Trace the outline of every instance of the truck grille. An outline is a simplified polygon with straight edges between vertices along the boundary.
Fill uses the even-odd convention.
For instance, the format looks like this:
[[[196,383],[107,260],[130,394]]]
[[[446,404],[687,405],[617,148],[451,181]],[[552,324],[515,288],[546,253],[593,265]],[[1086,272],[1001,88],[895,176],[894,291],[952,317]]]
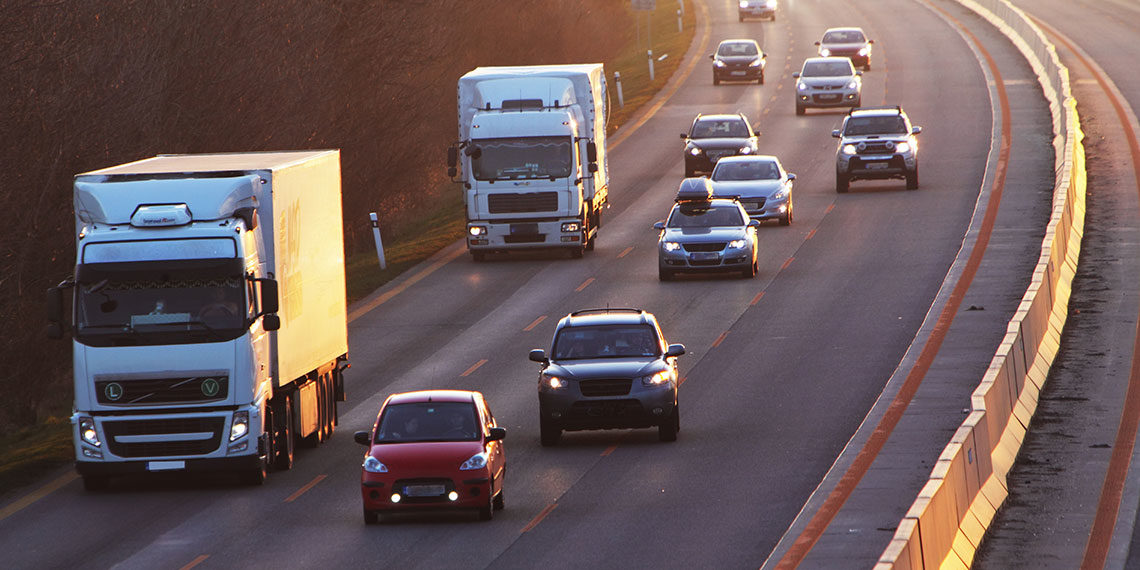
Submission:
[[[584,380],[579,382],[580,390],[583,396],[594,397],[620,396],[629,394],[632,383],[632,379],[599,379],[595,380]]]
[[[522,194],[510,193],[488,194],[488,208],[490,213],[494,214],[540,212],[550,212],[558,209],[558,196],[556,192],[539,192]]]
[[[107,421],[103,423],[103,429],[107,438],[109,451],[120,457],[151,457],[197,455],[207,454],[217,449],[221,442],[225,421],[225,417],[195,417],[157,420],[123,420]],[[146,436],[188,434],[206,434],[210,434],[209,438],[153,442],[137,442],[117,441],[120,436]]]
[[[100,404],[111,405],[141,405],[195,403],[209,402],[223,400],[228,397],[228,377],[224,375],[203,375],[199,376],[158,379],[96,380],[95,385],[97,400]]]

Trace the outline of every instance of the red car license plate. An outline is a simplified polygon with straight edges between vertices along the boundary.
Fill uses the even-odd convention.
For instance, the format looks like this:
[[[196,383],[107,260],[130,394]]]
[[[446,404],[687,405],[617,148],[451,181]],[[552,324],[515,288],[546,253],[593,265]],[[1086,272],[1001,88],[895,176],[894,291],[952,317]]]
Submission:
[[[423,497],[440,496],[444,494],[446,488],[442,485],[409,485],[404,487],[404,495],[411,497]]]

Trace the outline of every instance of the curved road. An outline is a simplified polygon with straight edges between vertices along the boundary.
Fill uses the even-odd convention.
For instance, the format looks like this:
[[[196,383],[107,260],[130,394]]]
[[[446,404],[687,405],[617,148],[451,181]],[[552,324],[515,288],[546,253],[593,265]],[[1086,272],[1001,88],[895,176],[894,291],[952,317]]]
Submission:
[[[981,375],[1025,286],[1050,206],[1040,183],[1053,177],[1047,113],[1024,65],[991,28],[944,1],[934,3],[957,16],[993,52],[1015,104],[1010,117],[996,117],[989,69],[963,31],[929,4],[914,0],[838,3],[821,0],[783,0],[778,21],[737,23],[734,1],[711,0],[686,5],[700,15],[698,36],[679,77],[664,91],[671,96],[649,120],[611,146],[612,207],[605,213],[597,250],[580,260],[521,254],[476,264],[456,244],[351,309],[349,401],[342,405],[340,431],[328,445],[301,452],[296,469],[272,475],[264,488],[242,488],[224,480],[147,479],[121,481],[107,493],[87,494],[75,480],[24,502],[11,497],[0,514],[0,544],[8,567],[364,566],[407,567],[758,567],[778,546],[810,499],[903,363],[940,293],[985,202],[994,167],[995,126],[1009,118],[1014,142],[1006,190],[987,259],[1014,260],[1004,273],[984,266],[975,281],[987,305],[957,316],[964,330],[951,338],[927,378],[945,407],[963,406]],[[379,526],[362,525],[358,481],[361,449],[350,433],[367,427],[386,394],[412,389],[449,387],[482,390],[508,434],[507,508],[486,524],[467,516],[407,516]],[[676,444],[659,443],[653,430],[569,433],[557,449],[538,446],[536,366],[525,358],[529,348],[547,347],[556,321],[571,310],[605,305],[642,307],[657,314],[671,342],[684,342],[681,433]],[[755,281],[721,277],[657,282],[654,222],[665,215],[683,170],[679,139],[697,112],[744,112],[762,131],[761,146],[797,174],[794,225],[761,227],[761,273]],[[858,182],[846,196],[834,192],[834,129],[843,113],[816,111],[795,117],[790,73],[798,68],[825,27],[859,24],[876,40],[873,69],[864,75],[864,104],[901,104],[922,127],[922,189],[908,193],[900,181]],[[767,85],[712,85],[706,56],[720,38],[756,37],[769,55]],[[872,520],[889,520],[911,503],[915,493],[903,489],[859,511]],[[869,567],[890,538],[890,529],[880,528],[850,562]],[[930,466],[902,461],[895,469],[923,481]],[[808,558],[804,566],[835,566]],[[949,436],[929,450],[935,457]]]

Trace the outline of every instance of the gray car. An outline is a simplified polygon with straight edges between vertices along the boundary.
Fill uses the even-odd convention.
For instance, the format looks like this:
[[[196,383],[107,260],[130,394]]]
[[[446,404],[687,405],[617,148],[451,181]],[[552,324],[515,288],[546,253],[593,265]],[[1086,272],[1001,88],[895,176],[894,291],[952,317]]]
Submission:
[[[862,72],[856,70],[850,59],[843,57],[818,57],[806,59],[800,72],[793,73],[793,78],[797,78],[796,87],[796,115],[804,115],[807,108],[849,107],[854,108],[861,105]]]
[[[676,357],[685,353],[684,345],[667,343],[653,314],[639,309],[607,308],[576,311],[561,319],[557,326],[549,355],[542,349],[531,350],[528,358],[542,365],[538,386],[541,445],[556,446],[565,430],[620,429],[657,427],[660,441],[675,441],[680,428],[678,398],[679,377]]]
[[[750,219],[747,212],[736,199],[713,198],[713,185],[707,178],[687,178],[682,181],[675,203],[667,220],[655,223],[653,227],[660,232],[658,245],[659,255],[659,279],[666,282],[679,272],[738,272],[745,278],[755,277],[758,271],[756,230],[760,225],[759,221]]]
[[[745,209],[749,217],[754,220],[776,219],[783,226],[791,225],[794,217],[793,185],[796,175],[785,171],[777,157],[768,155],[726,157],[718,162],[711,175],[714,188],[714,197],[736,198]]]

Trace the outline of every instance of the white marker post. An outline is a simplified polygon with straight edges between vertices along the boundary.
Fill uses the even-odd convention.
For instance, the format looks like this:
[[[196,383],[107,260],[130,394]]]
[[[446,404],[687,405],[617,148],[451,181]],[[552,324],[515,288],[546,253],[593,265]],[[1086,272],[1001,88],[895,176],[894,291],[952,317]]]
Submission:
[[[386,269],[386,262],[379,226],[377,214],[373,212],[369,214],[373,231],[376,247],[381,271]]]
[[[648,64],[649,76],[651,83],[655,79],[653,54],[652,50],[648,50],[647,52]]]
[[[619,105],[620,107],[624,107],[624,100],[622,83],[621,79],[620,72],[614,71],[614,77],[617,90],[617,94]]]

